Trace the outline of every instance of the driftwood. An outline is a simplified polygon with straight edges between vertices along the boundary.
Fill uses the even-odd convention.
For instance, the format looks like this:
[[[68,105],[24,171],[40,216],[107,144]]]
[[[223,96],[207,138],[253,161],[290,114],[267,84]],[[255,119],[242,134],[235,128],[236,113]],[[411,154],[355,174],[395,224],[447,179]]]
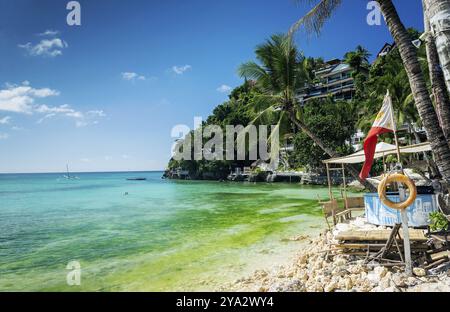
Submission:
[[[446,250],[447,251],[442,251],[437,253],[431,254],[430,257],[432,261],[436,261],[442,259],[448,259],[450,254],[450,251]]]
[[[431,275],[438,275],[449,270],[450,268],[450,262],[448,262],[443,264],[442,264],[438,266],[435,268],[429,270],[428,273]]]
[[[426,265],[424,268],[426,270],[428,270],[439,265],[448,261],[448,259],[441,259],[439,260],[438,260]]]
[[[398,244],[396,240],[396,237],[399,236],[399,230],[401,226],[401,224],[396,224],[393,229],[389,238],[385,246],[382,248],[380,256],[381,259],[385,258],[388,253],[390,250],[394,242],[395,241],[397,249],[400,255],[401,255],[401,251]]]

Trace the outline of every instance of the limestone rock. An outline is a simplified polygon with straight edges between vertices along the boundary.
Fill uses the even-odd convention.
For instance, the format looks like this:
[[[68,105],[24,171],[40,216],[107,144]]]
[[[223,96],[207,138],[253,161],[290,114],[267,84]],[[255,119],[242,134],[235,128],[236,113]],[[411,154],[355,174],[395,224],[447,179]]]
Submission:
[[[425,269],[416,267],[417,268],[413,268],[413,271],[414,275],[419,276],[417,277],[422,277],[426,276],[426,272]]]
[[[351,290],[353,287],[353,282],[351,278],[346,278],[345,281],[345,289],[347,290]]]
[[[398,274],[394,274],[392,278],[392,282],[393,282],[395,286],[400,287],[405,287],[407,286],[405,282],[405,277],[400,274],[396,273]]]
[[[387,268],[382,266],[378,266],[380,267],[376,267],[374,270],[375,275],[381,280],[384,276],[385,277],[388,272]]]
[[[382,289],[385,289],[391,287],[391,282],[392,274],[391,272],[387,272],[383,278],[381,280],[379,284]]]
[[[338,284],[337,283],[332,281],[333,282],[331,282],[325,286],[324,291],[327,292],[332,292],[338,288]]]

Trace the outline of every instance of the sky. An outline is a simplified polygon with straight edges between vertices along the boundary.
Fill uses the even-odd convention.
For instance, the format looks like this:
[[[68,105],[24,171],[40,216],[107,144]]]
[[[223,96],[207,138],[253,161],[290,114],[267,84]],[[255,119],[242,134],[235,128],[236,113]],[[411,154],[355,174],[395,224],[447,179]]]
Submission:
[[[286,32],[293,23],[310,9],[310,5],[300,4],[293,0],[233,0],[221,1],[199,0],[80,0],[81,25],[67,25],[67,0],[0,0],[0,123],[0,172],[62,172],[68,163],[73,172],[100,171],[142,171],[164,169],[170,157],[173,141],[171,131],[174,126],[183,124],[193,128],[195,115],[206,119],[216,106],[227,100],[229,91],[243,82],[236,72],[239,64],[254,59],[254,48],[274,34]],[[344,0],[342,5],[325,25],[321,35],[308,37],[301,31],[294,39],[306,56],[322,57],[326,59],[339,58],[360,44],[375,55],[385,43],[393,41],[384,21],[380,25],[368,26],[366,19],[369,12],[366,0]],[[414,27],[423,31],[423,18],[420,0],[395,0],[395,4],[406,27]]]

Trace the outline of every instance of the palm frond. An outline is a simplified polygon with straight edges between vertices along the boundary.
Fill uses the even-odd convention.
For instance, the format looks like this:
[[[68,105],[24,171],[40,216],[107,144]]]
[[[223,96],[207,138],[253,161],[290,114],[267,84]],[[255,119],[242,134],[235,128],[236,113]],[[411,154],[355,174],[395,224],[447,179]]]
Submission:
[[[258,80],[264,78],[267,74],[265,70],[259,65],[254,62],[250,61],[239,66],[238,70],[238,74],[242,77],[244,77],[248,79],[253,79]]]
[[[257,113],[261,112],[272,106],[274,107],[280,102],[280,98],[281,97],[272,95],[266,94],[257,94],[253,99],[253,110]]]
[[[303,26],[307,34],[315,33],[315,34],[319,35],[322,28],[324,24],[332,15],[335,10],[342,2],[342,0],[321,0],[318,4],[303,17],[290,27],[288,34],[290,38],[299,28]],[[309,0],[297,0],[299,2],[303,2],[312,3],[315,1]]]

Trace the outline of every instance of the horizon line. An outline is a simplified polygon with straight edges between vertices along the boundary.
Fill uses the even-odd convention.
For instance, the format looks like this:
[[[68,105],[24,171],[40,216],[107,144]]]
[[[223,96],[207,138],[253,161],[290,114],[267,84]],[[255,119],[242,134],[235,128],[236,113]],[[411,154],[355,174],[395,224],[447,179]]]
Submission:
[[[96,173],[123,173],[144,172],[164,172],[165,170],[166,169],[162,169],[158,170],[123,170],[103,171],[76,171],[71,172],[69,173],[73,174]],[[64,171],[59,171],[47,172],[41,171],[43,172],[0,172],[0,175],[13,174],[64,174],[68,172]]]

